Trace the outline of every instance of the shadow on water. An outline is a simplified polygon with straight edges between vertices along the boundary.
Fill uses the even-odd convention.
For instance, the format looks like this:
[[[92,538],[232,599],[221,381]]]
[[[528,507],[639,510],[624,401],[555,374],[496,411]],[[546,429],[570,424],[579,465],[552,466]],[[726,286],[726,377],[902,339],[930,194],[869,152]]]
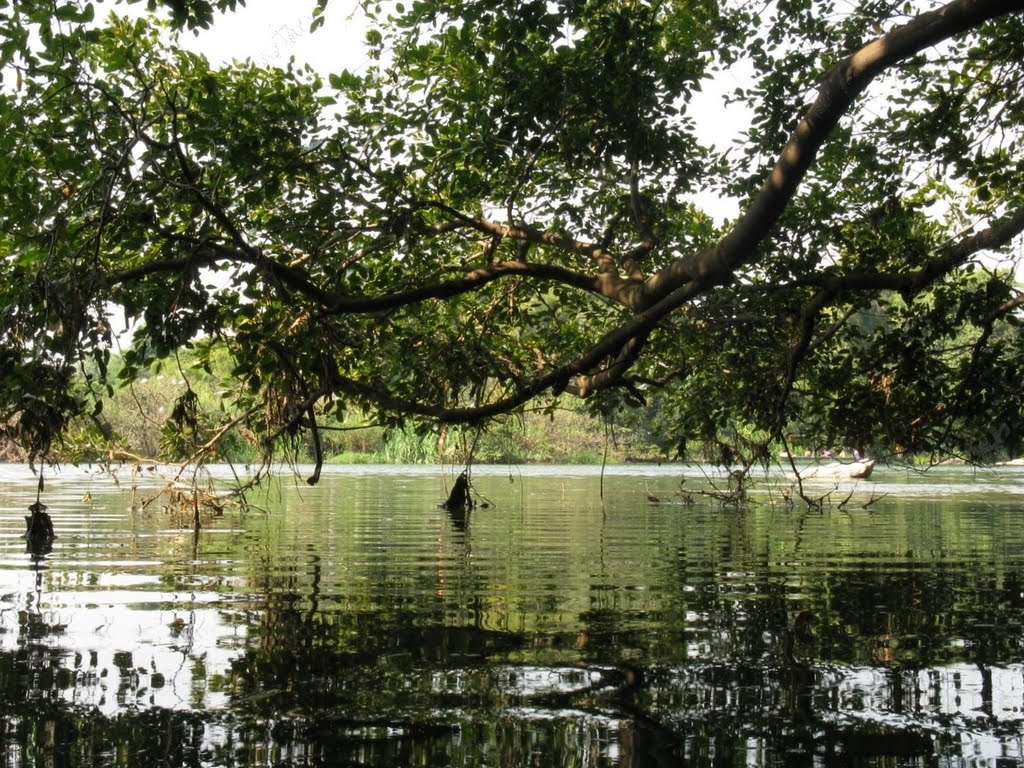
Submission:
[[[647,480],[611,488],[603,512],[578,508],[590,478],[530,480],[505,507],[474,511],[473,527],[435,505],[436,486],[420,477],[327,478],[323,489],[284,499],[270,514],[213,520],[198,538],[166,516],[126,514],[122,497],[111,493],[83,510],[77,487],[52,504],[63,534],[50,554],[26,554],[14,535],[16,489],[0,496],[11,514],[0,521],[0,760],[4,766],[184,765],[286,765],[833,766],[1020,766],[1024,715],[1024,542],[1014,505],[893,503],[877,514],[816,513],[761,508],[737,514],[710,507],[651,509],[643,501]],[[498,478],[487,489],[489,498],[501,499]]]

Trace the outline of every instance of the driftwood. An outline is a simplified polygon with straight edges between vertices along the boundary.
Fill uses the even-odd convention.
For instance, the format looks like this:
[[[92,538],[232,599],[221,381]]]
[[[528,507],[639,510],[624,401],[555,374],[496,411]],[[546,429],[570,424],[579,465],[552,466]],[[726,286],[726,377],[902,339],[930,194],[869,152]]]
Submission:
[[[799,475],[801,479],[869,479],[875,464],[875,459],[863,459],[852,463],[846,464],[835,462],[825,465],[813,466],[800,471]]]

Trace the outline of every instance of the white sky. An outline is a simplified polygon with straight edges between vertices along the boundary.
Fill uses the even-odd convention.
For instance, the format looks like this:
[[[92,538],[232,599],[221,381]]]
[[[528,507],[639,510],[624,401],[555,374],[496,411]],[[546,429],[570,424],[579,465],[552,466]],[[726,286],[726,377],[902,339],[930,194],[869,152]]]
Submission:
[[[308,64],[323,75],[344,70],[358,71],[367,61],[364,44],[366,25],[357,0],[334,0],[328,5],[325,24],[314,33],[308,32],[312,21],[313,0],[283,2],[279,0],[246,0],[246,5],[216,20],[210,29],[201,31],[198,35],[183,33],[180,42],[187,48],[204,53],[213,64],[250,59],[256,64],[284,66],[293,55],[298,65]]]

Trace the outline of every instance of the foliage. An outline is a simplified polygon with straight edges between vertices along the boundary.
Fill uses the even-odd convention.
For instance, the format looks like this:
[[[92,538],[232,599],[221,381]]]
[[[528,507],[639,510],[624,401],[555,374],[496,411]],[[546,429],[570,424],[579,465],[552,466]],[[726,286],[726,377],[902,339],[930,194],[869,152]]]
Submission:
[[[1024,227],[1023,95],[1024,0],[953,0],[947,5],[785,0],[761,14],[741,3],[608,0],[478,0],[365,6],[372,67],[327,75],[241,63],[219,68],[175,43],[184,28],[198,32],[236,0],[149,2],[136,19],[101,17],[102,2],[0,3],[0,112],[6,124],[25,127],[0,135],[0,424],[33,455],[45,455],[74,418],[91,418],[104,436],[103,404],[148,368],[205,337],[228,349],[233,379],[226,408],[200,410],[189,385],[176,395],[177,429],[165,435],[164,450],[202,460],[215,456],[215,442],[243,426],[262,450],[308,444],[319,463],[324,457],[322,426],[365,411],[385,427],[426,434],[438,423],[474,425],[565,392],[586,397],[597,415],[658,401],[664,446],[710,445],[724,463],[763,457],[770,440],[813,430],[831,441],[906,452],[958,452],[979,460],[1021,450],[1024,433],[1020,294],[1010,261]],[[745,74],[729,96],[751,120],[729,150],[702,139],[697,94],[726,69]],[[112,307],[138,326],[121,371],[111,371]],[[701,207],[709,195],[739,200],[741,215],[723,223]],[[332,9],[319,0],[314,26]]]
[[[609,432],[605,424],[578,407],[563,407],[550,414],[527,412],[518,417],[496,420],[484,428],[449,428],[420,435],[410,427],[390,429],[376,425],[364,415],[350,413],[342,423],[322,421],[321,444],[326,463],[337,464],[368,463],[539,463],[594,463],[659,458],[657,447],[633,425],[622,425]],[[78,421],[65,444],[64,459],[114,458],[123,460],[164,457],[180,460],[188,459],[215,434],[229,404],[216,379],[189,368],[172,374],[159,373],[152,366],[143,377],[116,392],[105,407],[104,418],[112,437],[103,456],[96,455],[96,437],[88,429],[88,422]],[[258,461],[261,447],[254,444],[254,435],[240,425],[218,438],[210,459],[240,464]],[[183,407],[178,394],[184,376],[189,382],[185,403],[192,403],[195,431],[178,430],[173,415]],[[314,446],[300,441],[291,451],[275,458],[307,462],[314,460]],[[227,375],[228,371],[214,369],[214,374]]]

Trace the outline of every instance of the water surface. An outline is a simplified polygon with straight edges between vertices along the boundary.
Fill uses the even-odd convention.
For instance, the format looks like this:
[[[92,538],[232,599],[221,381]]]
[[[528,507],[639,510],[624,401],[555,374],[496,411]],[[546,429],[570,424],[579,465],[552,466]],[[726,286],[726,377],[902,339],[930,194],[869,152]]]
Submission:
[[[285,476],[245,510],[229,507],[194,534],[191,511],[152,497],[160,480],[123,469],[115,479],[70,466],[48,474],[43,495],[60,536],[48,554],[26,553],[23,516],[36,496],[37,479],[24,467],[0,466],[0,763],[9,766],[164,765],[743,766],[1024,766],[1024,469],[943,468],[923,473],[880,466],[872,482],[808,488],[831,499],[819,512],[784,503],[778,477],[753,492],[753,503],[737,509],[700,492],[726,488],[726,479],[702,467],[532,468],[476,467],[473,486],[490,505],[458,520],[437,507],[446,489],[437,467],[330,467],[316,488]]]

